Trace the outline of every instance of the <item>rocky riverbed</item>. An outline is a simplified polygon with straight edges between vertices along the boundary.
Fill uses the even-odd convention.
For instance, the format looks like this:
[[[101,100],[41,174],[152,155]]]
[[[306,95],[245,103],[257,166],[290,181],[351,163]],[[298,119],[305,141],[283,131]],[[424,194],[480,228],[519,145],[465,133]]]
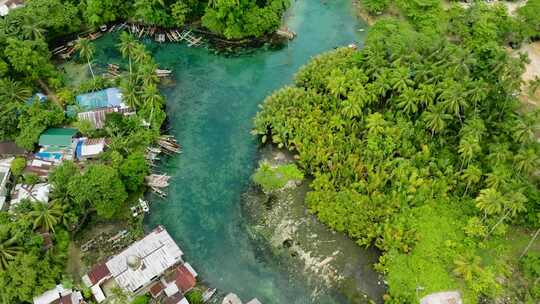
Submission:
[[[289,182],[285,187],[274,193],[271,198],[262,192],[258,187],[254,186],[243,197],[244,205],[244,211],[250,223],[250,229],[254,238],[267,243],[273,253],[290,263],[288,269],[292,274],[306,278],[313,291],[312,296],[314,300],[322,293],[330,289],[335,289],[345,296],[349,303],[363,303],[380,302],[384,289],[384,284],[382,279],[373,269],[372,265],[377,262],[378,254],[375,250],[361,248],[352,240],[343,234],[332,231],[307,210],[304,203],[305,194],[309,191],[309,178],[300,183]],[[261,161],[266,161],[273,165],[280,165],[290,163],[294,161],[293,155],[267,145],[262,151]]]

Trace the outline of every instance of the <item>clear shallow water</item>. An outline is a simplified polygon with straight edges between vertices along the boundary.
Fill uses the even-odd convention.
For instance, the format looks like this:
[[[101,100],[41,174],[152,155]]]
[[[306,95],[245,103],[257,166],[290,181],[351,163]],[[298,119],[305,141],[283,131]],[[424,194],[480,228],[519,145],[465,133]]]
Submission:
[[[251,241],[241,211],[241,195],[247,188],[257,157],[257,145],[250,133],[253,117],[258,109],[258,105],[273,91],[291,82],[295,72],[313,56],[338,46],[343,46],[352,42],[363,43],[363,33],[357,30],[366,27],[356,17],[350,0],[322,1],[318,0],[299,0],[292,5],[287,21],[288,26],[299,35],[282,50],[260,50],[248,55],[229,57],[216,55],[202,48],[191,48],[176,44],[150,45],[161,68],[173,69],[176,85],[162,90],[167,98],[170,131],[183,146],[183,154],[164,161],[160,169],[173,177],[166,200],[154,199],[146,224],[149,229],[159,224],[164,225],[186,254],[186,258],[196,269],[208,284],[225,292],[235,292],[245,301],[257,296],[264,304],[281,303],[344,303],[331,291],[316,300],[311,297],[312,291],[301,278],[292,277],[287,272],[287,266],[272,258],[265,248]],[[97,55],[97,61],[102,62],[104,56],[111,62],[113,50],[101,48]]]

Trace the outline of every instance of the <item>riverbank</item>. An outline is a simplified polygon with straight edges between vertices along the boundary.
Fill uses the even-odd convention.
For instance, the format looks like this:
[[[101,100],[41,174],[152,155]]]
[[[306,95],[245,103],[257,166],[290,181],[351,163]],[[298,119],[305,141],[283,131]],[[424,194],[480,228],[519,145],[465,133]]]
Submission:
[[[305,205],[305,194],[309,191],[310,177],[299,184],[288,183],[286,187],[278,191],[270,198],[257,187],[253,186],[243,196],[243,211],[248,219],[250,230],[254,238],[266,243],[274,254],[294,264],[297,276],[308,278],[310,286],[313,286],[313,300],[316,301],[319,292],[331,289],[339,290],[348,303],[381,303],[385,290],[383,278],[374,271],[373,267],[378,261],[378,253],[373,249],[363,249],[345,235],[332,230],[320,222],[314,215],[309,213]],[[290,153],[278,149],[270,145],[266,145],[261,151],[261,157],[260,162],[266,162],[272,166],[276,166],[294,163],[294,158]]]

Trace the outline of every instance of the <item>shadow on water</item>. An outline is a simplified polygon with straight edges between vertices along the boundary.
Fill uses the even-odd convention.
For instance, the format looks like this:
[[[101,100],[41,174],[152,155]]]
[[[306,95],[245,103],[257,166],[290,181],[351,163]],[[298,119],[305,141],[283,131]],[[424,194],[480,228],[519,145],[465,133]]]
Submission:
[[[164,87],[162,91],[166,95],[171,134],[175,135],[183,147],[183,155],[165,160],[159,170],[172,175],[168,199],[153,199],[151,212],[146,221],[147,229],[159,224],[164,225],[186,253],[186,258],[209,284],[225,292],[236,292],[245,302],[255,296],[264,303],[347,303],[333,290],[324,290],[314,299],[313,291],[305,279],[290,273],[284,260],[274,257],[265,245],[252,241],[241,210],[241,195],[248,189],[249,179],[257,160],[257,146],[251,135],[252,119],[265,97],[275,90],[291,82],[295,72],[313,56],[328,50],[354,42],[362,45],[364,32],[357,31],[367,26],[356,18],[351,0],[322,1],[318,0],[297,0],[292,6],[287,18],[287,25],[298,34],[296,39],[280,50],[261,50],[238,56],[219,56],[203,48],[191,48],[176,44],[148,44],[160,67],[173,70],[176,85]],[[98,41],[97,62],[101,64],[118,61],[118,52],[114,50],[114,37],[110,35]]]

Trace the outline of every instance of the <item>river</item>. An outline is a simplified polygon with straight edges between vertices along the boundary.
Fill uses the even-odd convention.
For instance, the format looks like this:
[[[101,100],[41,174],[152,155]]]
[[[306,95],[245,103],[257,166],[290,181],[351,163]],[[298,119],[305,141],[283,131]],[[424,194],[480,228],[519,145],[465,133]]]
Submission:
[[[299,0],[294,2],[286,17],[286,25],[298,34],[297,38],[280,50],[261,49],[245,55],[233,56],[217,55],[204,48],[191,48],[177,44],[149,45],[160,67],[173,70],[176,84],[162,89],[167,99],[167,109],[170,121],[170,131],[183,146],[183,154],[165,160],[159,169],[173,176],[167,200],[153,199],[150,214],[145,223],[147,229],[159,224],[164,225],[186,254],[186,258],[208,284],[226,292],[236,292],[245,302],[255,296],[265,304],[298,303],[346,303],[338,292],[330,290],[314,298],[310,287],[303,279],[289,274],[287,265],[279,259],[273,258],[264,245],[256,243],[250,238],[240,204],[242,193],[246,190],[258,156],[257,145],[250,133],[253,118],[264,98],[273,91],[291,82],[295,72],[314,55],[354,42],[362,45],[364,32],[358,30],[368,26],[356,18],[351,0]]]

